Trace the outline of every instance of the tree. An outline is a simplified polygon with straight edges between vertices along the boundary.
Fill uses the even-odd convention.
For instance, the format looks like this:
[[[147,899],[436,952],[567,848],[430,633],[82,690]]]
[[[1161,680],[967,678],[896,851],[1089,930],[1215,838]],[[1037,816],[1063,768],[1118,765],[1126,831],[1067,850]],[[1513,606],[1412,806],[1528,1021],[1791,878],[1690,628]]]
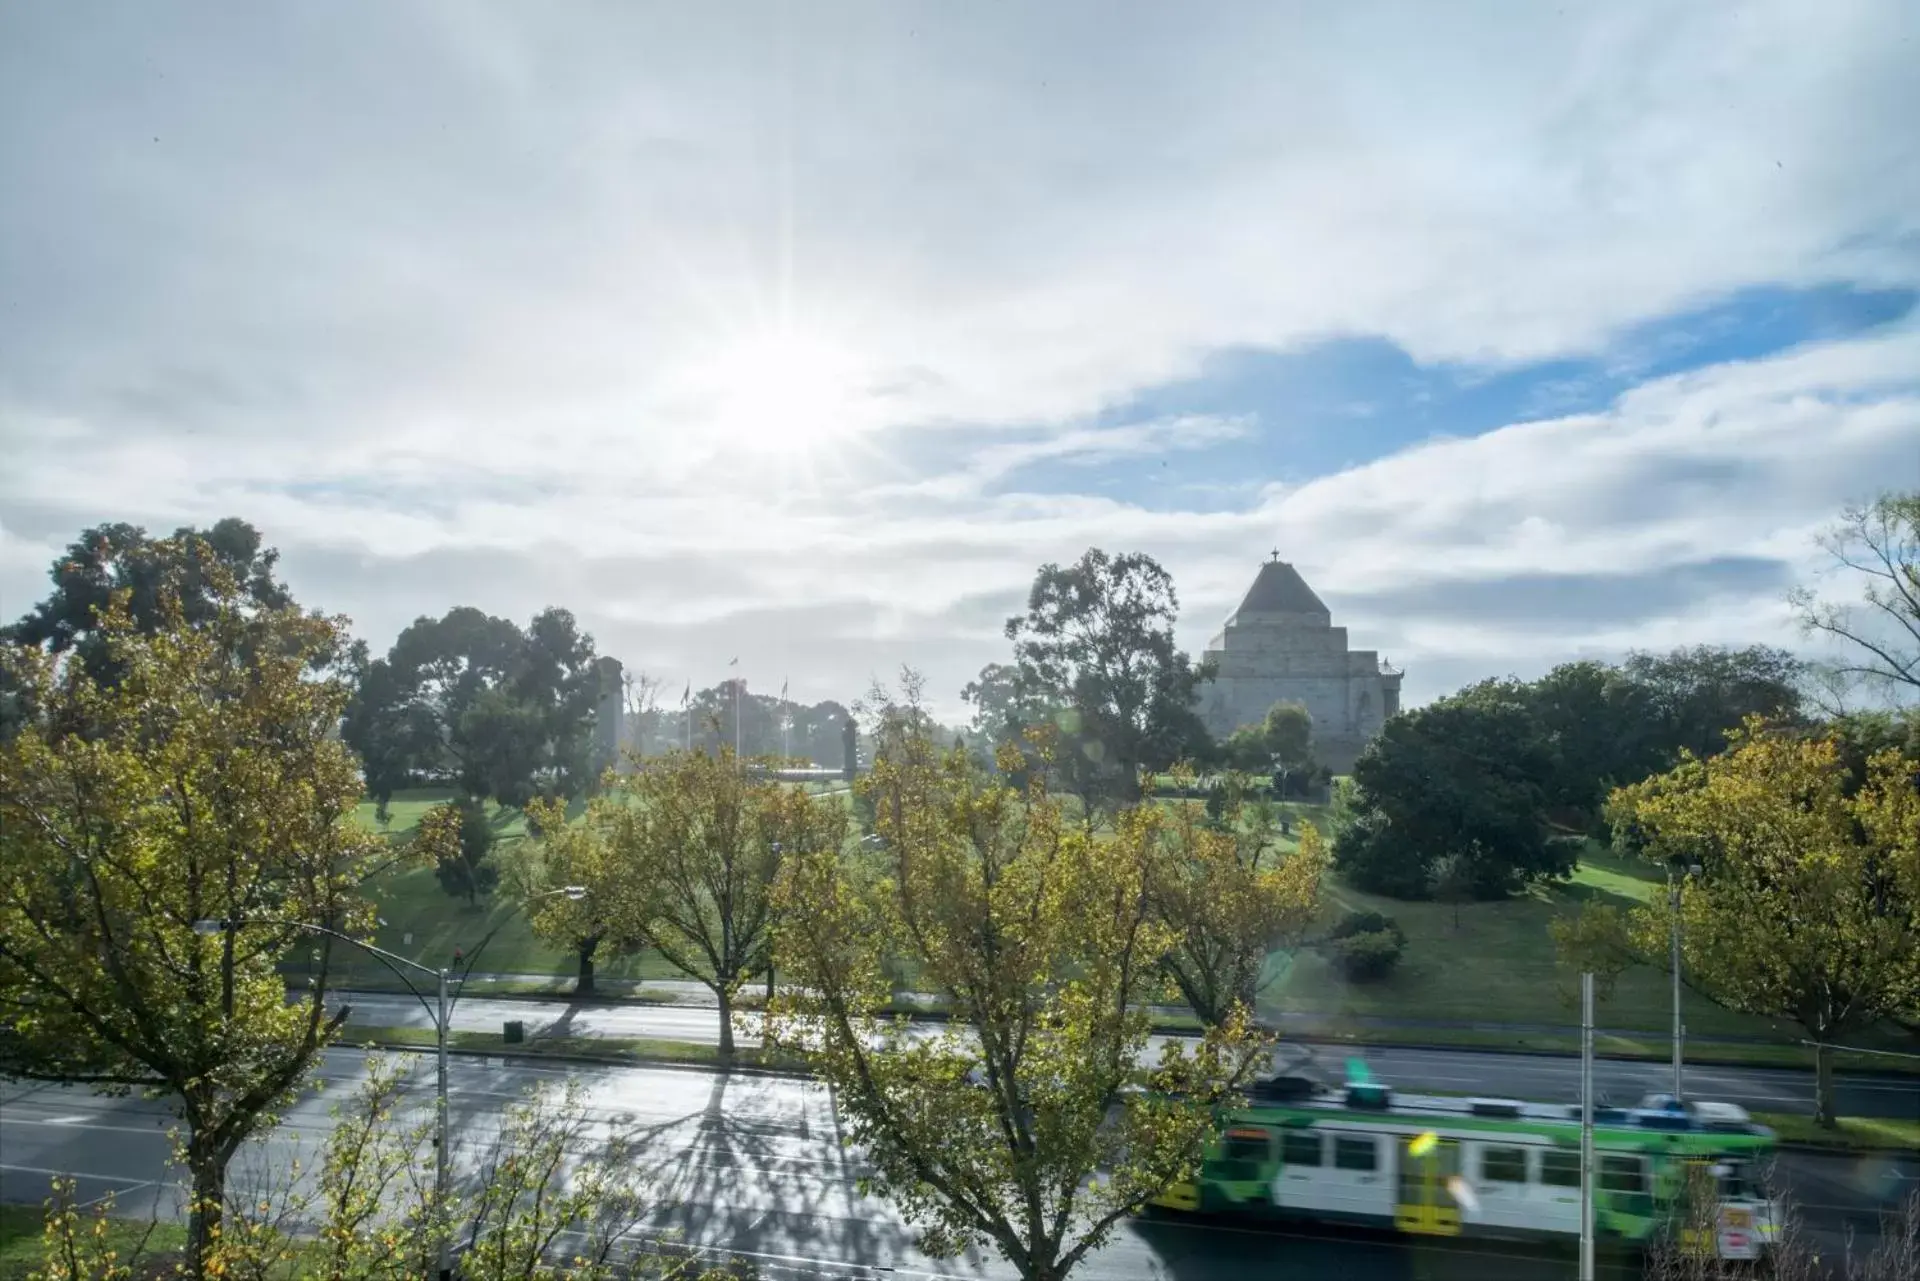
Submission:
[[[1270,949],[1296,946],[1319,913],[1319,887],[1327,865],[1326,850],[1315,827],[1303,824],[1297,851],[1287,856],[1280,847],[1273,805],[1263,800],[1247,801],[1244,787],[1224,792],[1218,820],[1204,803],[1190,799],[1173,802],[1162,837],[1168,848],[1152,864],[1156,874],[1147,885],[1154,912],[1174,938],[1160,963],[1199,1020],[1217,1028],[1251,1016]],[[1192,774],[1176,771],[1175,783],[1191,786]]]
[[[1654,762],[1653,768],[1669,767],[1684,751],[1702,759],[1724,749],[1728,734],[1739,729],[1747,717],[1758,716],[1777,724],[1798,723],[1802,720],[1805,667],[1788,651],[1761,646],[1738,648],[1699,646],[1676,649],[1664,655],[1633,653],[1620,668],[1624,676],[1642,688],[1656,719],[1665,759]]]
[[[1448,853],[1462,858],[1475,897],[1500,898],[1531,882],[1570,874],[1573,860],[1568,844],[1549,840],[1542,813],[1544,792],[1553,764],[1525,707],[1513,701],[1493,702],[1478,688],[1392,719],[1361,755],[1354,768],[1356,819],[1335,842],[1334,863],[1356,887],[1406,897],[1430,896],[1435,862]]]
[[[410,1097],[415,1060],[371,1058],[361,1085],[337,1107],[312,1172],[266,1160],[249,1163],[258,1183],[232,1199],[220,1239],[203,1260],[208,1275],[245,1278],[313,1278],[328,1281],[404,1281],[434,1274],[442,1215],[434,1185],[433,1122]],[[533,1088],[505,1107],[499,1124],[472,1146],[476,1158],[470,1176],[445,1207],[458,1277],[544,1281],[613,1281],[617,1278],[694,1278],[683,1262],[635,1244],[634,1236],[651,1209],[640,1134],[631,1117],[590,1109],[578,1082]]]
[[[605,910],[611,932],[647,942],[665,961],[713,991],[719,1008],[720,1053],[734,1053],[732,1008],[744,981],[770,967],[775,880],[785,860],[814,850],[838,851],[846,836],[847,812],[835,798],[811,799],[796,787],[753,775],[725,748],[717,755],[677,752],[653,759],[645,770],[619,779],[613,792],[590,803],[585,821],[606,845],[617,876],[605,895],[589,880],[590,902]]]
[[[490,858],[498,837],[485,803],[471,797],[436,808],[457,833],[457,840],[443,849],[435,863],[436,876],[443,891],[454,897],[465,897],[470,908],[476,906],[480,895],[492,892],[499,880],[499,871]]]
[[[528,828],[534,838],[517,864],[516,886],[529,904],[542,894],[572,885],[585,891],[578,899],[557,894],[539,899],[539,904],[528,919],[535,936],[573,952],[577,959],[576,996],[594,994],[596,959],[609,944],[624,950],[640,945],[640,939],[620,936],[618,908],[629,870],[615,858],[601,823],[590,820],[569,825],[564,804],[550,800],[534,801],[527,809]]]
[[[1149,888],[1168,849],[1153,807],[1122,811],[1111,841],[1099,841],[1070,821],[1040,772],[1023,795],[957,753],[944,754],[897,708],[886,715],[888,745],[860,786],[873,798],[881,844],[876,862],[850,864],[824,846],[790,859],[780,878],[779,962],[794,981],[774,1000],[773,1041],[803,1055],[830,1085],[872,1170],[861,1186],[896,1203],[938,1258],[983,1245],[996,1249],[1029,1281],[1057,1281],[1109,1236],[1115,1224],[1196,1167],[1217,1107],[1229,1102],[1265,1048],[1239,1021],[1146,1063],[1149,1023],[1144,1007],[1174,938],[1152,913]],[[929,1036],[878,1015],[889,997],[888,963],[904,957],[920,985],[946,1000],[952,1021]],[[1003,769],[1018,768],[1017,754],[1003,747]]]
[[[1234,731],[1222,745],[1219,754],[1230,768],[1264,776],[1270,774],[1275,778],[1276,793],[1284,795],[1289,779],[1311,772],[1314,764],[1311,752],[1312,717],[1307,708],[1296,702],[1280,702],[1273,705],[1262,720]]]
[[[1431,876],[1433,897],[1439,902],[1450,905],[1453,929],[1457,932],[1460,927],[1459,909],[1462,904],[1471,901],[1475,896],[1474,869],[1470,861],[1456,851],[1442,856],[1433,864]]]
[[[471,607],[456,607],[439,619],[419,618],[402,632],[384,660],[367,663],[342,728],[343,737],[361,755],[376,799],[412,778],[452,779],[467,794],[519,807],[542,790],[571,798],[589,790],[597,778],[593,728],[604,696],[618,696],[587,637],[568,611],[550,607],[534,617],[527,630]]]
[[[76,650],[99,678],[108,674],[98,667],[105,643],[99,617],[116,595],[122,593],[129,626],[149,635],[171,625],[175,615],[194,625],[215,616],[229,591],[255,607],[280,610],[292,602],[285,586],[275,578],[278,555],[249,523],[229,516],[203,532],[184,526],[168,539],[150,539],[142,527],[121,523],[104,524],[84,531],[50,570],[54,592],[4,633],[5,640],[58,653]]]
[[[1863,683],[1893,697],[1910,699],[1920,694],[1920,491],[1883,494],[1870,504],[1847,507],[1837,525],[1820,540],[1841,568],[1864,579],[1859,606],[1824,601],[1805,588],[1792,597],[1806,631],[1840,643],[1849,654],[1833,666],[1842,683]]]
[[[1528,708],[1537,733],[1552,758],[1552,772],[1544,788],[1548,811],[1591,834],[1605,834],[1601,811],[1613,787],[1639,780],[1672,764],[1676,749],[1665,740],[1662,717],[1656,712],[1653,689],[1628,677],[1620,668],[1589,660],[1558,665],[1541,678],[1512,692]]]
[[[1920,1008],[1920,800],[1913,780],[1920,763],[1889,749],[1868,761],[1865,784],[1849,794],[1848,770],[1834,742],[1800,734],[1771,732],[1755,717],[1733,737],[1727,753],[1703,760],[1688,756],[1677,769],[1616,793],[1612,809],[1643,832],[1647,857],[1699,859],[1703,871],[1685,882],[1681,898],[1682,962],[1693,984],[1729,1008],[1793,1021],[1815,1042],[1817,1115],[1823,1125],[1835,1124],[1829,1044],[1889,1016]],[[1633,926],[1642,956],[1661,956],[1669,925],[1665,902],[1636,911]]]
[[[1114,556],[1093,547],[1071,566],[1044,565],[1035,578],[1024,615],[1007,620],[1006,636],[1014,642],[1022,688],[1074,711],[1099,768],[1083,799],[1105,794],[1127,803],[1140,798],[1140,771],[1166,769],[1208,740],[1195,709],[1196,690],[1208,673],[1175,646],[1173,631],[1179,609],[1171,578],[1152,558],[1136,552]]]
[[[387,854],[387,842],[354,821],[362,787],[350,753],[331,736],[349,695],[344,681],[314,671],[344,646],[344,620],[303,616],[293,605],[264,606],[205,549],[154,548],[163,565],[149,615],[134,617],[131,591],[115,592],[92,626],[104,682],[93,664],[65,662],[18,640],[0,646],[0,665],[37,710],[0,749],[0,1004],[6,1011],[0,1070],[19,1076],[154,1090],[168,1097],[185,1128],[183,1157],[192,1181],[190,1236],[196,1261],[218,1232],[228,1162],[300,1084],[345,1015],[325,1012],[331,944],[287,922],[313,922],[355,935],[373,924],[358,884]],[[318,953],[304,992],[291,1001],[278,964],[298,947]],[[192,617],[175,581],[198,592]]]

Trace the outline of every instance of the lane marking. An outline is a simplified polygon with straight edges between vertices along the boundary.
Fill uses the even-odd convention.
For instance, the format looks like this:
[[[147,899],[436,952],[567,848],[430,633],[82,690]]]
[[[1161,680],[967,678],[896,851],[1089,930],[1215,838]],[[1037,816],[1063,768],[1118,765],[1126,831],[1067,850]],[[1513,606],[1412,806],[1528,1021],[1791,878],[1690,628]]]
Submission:
[[[84,1178],[138,1187],[157,1182],[151,1179],[138,1179],[130,1177],[50,1169],[41,1167],[6,1163],[0,1163],[0,1170],[56,1177]],[[185,1185],[174,1182],[165,1186],[181,1187]]]

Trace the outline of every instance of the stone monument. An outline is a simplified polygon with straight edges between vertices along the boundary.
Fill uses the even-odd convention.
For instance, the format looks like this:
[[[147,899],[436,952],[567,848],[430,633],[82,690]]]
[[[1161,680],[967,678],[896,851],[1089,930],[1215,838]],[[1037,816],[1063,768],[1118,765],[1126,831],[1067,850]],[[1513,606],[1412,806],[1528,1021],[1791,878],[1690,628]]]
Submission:
[[[1402,673],[1382,661],[1374,650],[1349,650],[1346,628],[1332,626],[1329,610],[1290,563],[1280,561],[1277,549],[1261,568],[1242,602],[1207,646],[1206,657],[1216,664],[1216,679],[1200,688],[1201,715],[1210,733],[1220,740],[1240,727],[1260,721],[1276,702],[1296,702],[1305,706],[1313,720],[1311,751],[1316,759],[1337,774],[1348,773],[1362,748],[1399,709]]]

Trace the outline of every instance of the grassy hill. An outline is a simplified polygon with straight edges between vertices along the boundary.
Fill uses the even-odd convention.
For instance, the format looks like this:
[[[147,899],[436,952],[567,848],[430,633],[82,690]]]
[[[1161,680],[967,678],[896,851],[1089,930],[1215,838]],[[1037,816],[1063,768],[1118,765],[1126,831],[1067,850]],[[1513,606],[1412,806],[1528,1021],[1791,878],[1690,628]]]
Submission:
[[[1627,906],[1665,891],[1659,871],[1588,845],[1570,883],[1541,887],[1508,901],[1454,905],[1400,901],[1363,893],[1330,876],[1324,888],[1328,926],[1346,911],[1376,910],[1396,919],[1408,937],[1398,969],[1382,982],[1353,984],[1309,947],[1292,956],[1275,953],[1271,963],[1278,976],[1260,996],[1261,1014],[1291,1012],[1325,1016],[1336,1028],[1344,1015],[1454,1022],[1577,1024],[1578,1008],[1569,977],[1557,967],[1547,923],[1594,898]],[[382,906],[378,944],[428,965],[450,964],[456,946],[469,950],[499,925],[476,970],[569,977],[575,972],[574,957],[539,942],[510,903],[494,902],[472,908],[442,892],[430,867],[390,871],[370,887]],[[1670,1026],[1670,985],[1665,972],[1641,967],[1622,975],[1611,999],[1600,1003],[1595,1015],[1603,1026],[1665,1035]],[[1683,1013],[1690,1039],[1763,1038],[1792,1042],[1801,1034],[1785,1025],[1725,1010],[1690,992],[1683,992]],[[404,841],[427,808],[447,798],[446,793],[415,791],[397,795],[390,808],[389,834]],[[602,978],[634,980],[675,976],[670,967],[650,955],[599,958]],[[517,811],[496,811],[502,839],[496,858],[507,859],[525,831]],[[1291,819],[1326,824],[1323,808],[1290,804]],[[353,958],[354,972],[384,979],[377,961]],[[363,806],[363,820],[373,825],[373,806]]]

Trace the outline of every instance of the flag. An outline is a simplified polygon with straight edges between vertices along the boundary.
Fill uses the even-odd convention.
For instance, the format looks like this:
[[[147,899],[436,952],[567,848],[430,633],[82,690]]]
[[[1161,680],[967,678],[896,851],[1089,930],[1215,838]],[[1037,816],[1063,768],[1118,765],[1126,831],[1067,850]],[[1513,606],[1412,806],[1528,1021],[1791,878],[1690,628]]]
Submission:
[[[689,705],[690,699],[691,687],[689,680],[683,693],[682,704],[683,708]]]
[[[729,667],[737,667],[739,660],[737,656],[729,661]]]
[[[780,696],[782,700],[786,699],[788,691],[788,681],[783,678],[783,683],[780,692]]]

